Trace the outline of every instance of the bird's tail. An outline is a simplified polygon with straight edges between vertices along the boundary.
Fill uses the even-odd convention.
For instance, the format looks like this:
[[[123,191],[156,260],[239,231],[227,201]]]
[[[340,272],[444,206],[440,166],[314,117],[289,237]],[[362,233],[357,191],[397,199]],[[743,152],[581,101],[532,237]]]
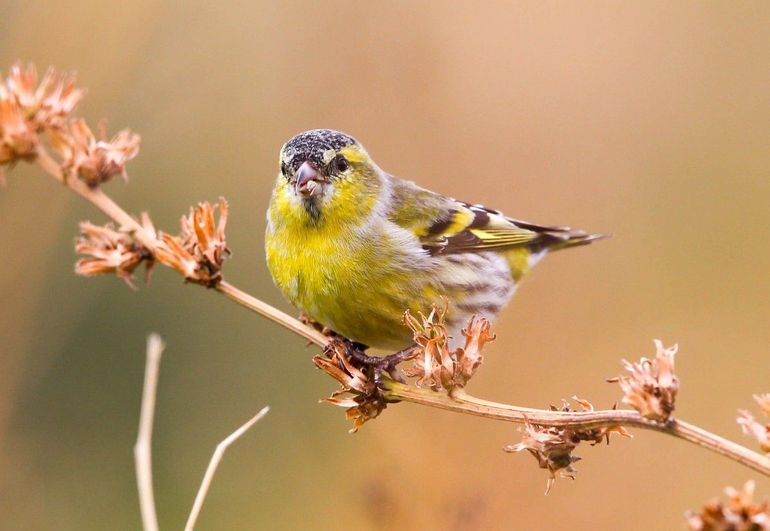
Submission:
[[[538,233],[538,237],[532,240],[527,246],[531,252],[536,253],[542,251],[552,251],[585,245],[597,240],[611,237],[607,234],[591,234],[564,226],[557,226],[541,225],[507,218],[518,226]]]
[[[561,232],[549,234],[550,238],[543,242],[545,248],[551,251],[565,249],[589,244],[594,241],[611,237],[609,234],[590,234],[580,231],[573,232]]]
[[[513,279],[517,282],[538,263],[546,255],[552,251],[564,249],[588,244],[596,240],[605,238],[610,236],[603,234],[590,234],[580,231],[574,231],[565,227],[547,227],[538,226],[539,237],[525,246],[511,249],[506,253]],[[533,231],[534,226],[530,224],[528,228]]]

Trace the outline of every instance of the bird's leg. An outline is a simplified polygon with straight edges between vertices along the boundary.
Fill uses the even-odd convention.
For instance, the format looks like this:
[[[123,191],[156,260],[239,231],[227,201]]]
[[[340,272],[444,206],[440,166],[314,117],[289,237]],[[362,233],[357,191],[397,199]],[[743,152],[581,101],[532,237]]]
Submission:
[[[368,346],[350,340],[337,335],[336,339],[342,342],[345,349],[345,353],[352,362],[359,368],[365,371],[374,381],[379,386],[382,381],[382,375],[384,371],[393,379],[400,382],[404,381],[397,369],[397,365],[415,356],[418,346],[413,345],[395,353],[387,356],[368,356],[364,351]]]
[[[387,364],[385,369],[391,378],[401,383],[405,383],[404,378],[398,373],[397,366],[400,363],[416,356],[418,349],[418,345],[412,345],[400,351],[382,358]]]
[[[368,356],[363,351],[354,348],[347,350],[349,357],[360,365],[362,369],[369,369],[371,377],[373,376],[375,383],[379,386],[382,381],[382,374],[386,373],[393,379],[403,383],[404,381],[397,369],[397,365],[415,355],[417,348],[416,344],[387,356]]]
[[[341,343],[344,347],[346,356],[360,369],[365,371],[379,387],[382,380],[382,372],[386,373],[393,379],[403,383],[404,381],[397,369],[397,365],[415,356],[418,346],[414,345],[387,356],[369,356],[364,351],[370,347],[364,344],[349,339],[320,323],[302,311],[299,320],[321,332],[334,341]]]

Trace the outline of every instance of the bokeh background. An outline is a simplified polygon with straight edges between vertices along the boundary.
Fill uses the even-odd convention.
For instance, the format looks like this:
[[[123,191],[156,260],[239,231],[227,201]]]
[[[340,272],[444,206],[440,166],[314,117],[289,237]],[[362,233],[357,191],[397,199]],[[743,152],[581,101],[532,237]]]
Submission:
[[[6,71],[17,58],[76,72],[89,93],[78,111],[92,123],[108,116],[111,130],[128,126],[143,134],[142,153],[130,166],[131,182],[109,184],[108,192],[130,212],[150,211],[157,225],[173,232],[189,204],[223,195],[231,201],[229,280],[288,311],[269,278],[262,255],[264,216],[281,143],[298,131],[319,127],[339,128],[359,137],[383,168],[436,190],[501,209],[518,218],[614,233],[614,239],[550,257],[537,268],[496,327],[499,336],[469,392],[491,399],[541,407],[576,394],[609,407],[621,394],[602,380],[620,371],[620,359],[653,354],[653,337],[680,344],[678,368],[682,381],[678,415],[727,436],[744,441],[734,420],[738,408],[752,407],[751,393],[770,391],[770,244],[770,5],[763,2],[378,2],[64,2],[3,0],[0,4],[0,65]],[[32,168],[19,166],[0,197],[0,529],[139,529],[140,523],[132,458],[143,373],[145,335],[157,330],[169,344],[162,366],[154,439],[156,491],[162,529],[181,528],[213,448],[229,432],[267,403],[273,411],[227,453],[201,515],[200,529],[680,529],[684,511],[757,474],[717,456],[657,434],[641,433],[606,447],[581,448],[578,479],[562,481],[544,498],[545,474],[528,455],[506,455],[500,448],[520,438],[514,426],[400,403],[352,436],[341,410],[317,403],[335,384],[313,368],[302,340],[208,291],[183,284],[174,273],[157,268],[151,285],[132,292],[115,278],[83,279],[72,274],[78,220],[104,221],[103,215]],[[770,481],[758,478],[758,493],[770,496]]]

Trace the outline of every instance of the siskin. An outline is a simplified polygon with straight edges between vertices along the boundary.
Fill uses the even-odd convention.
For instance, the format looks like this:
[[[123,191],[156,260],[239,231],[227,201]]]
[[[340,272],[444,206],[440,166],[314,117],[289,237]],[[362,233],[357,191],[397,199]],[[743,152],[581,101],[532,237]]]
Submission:
[[[403,324],[404,311],[423,312],[444,297],[450,302],[446,321],[451,335],[457,339],[460,329],[474,313],[493,319],[507,304],[523,276],[549,251],[586,244],[604,236],[574,231],[566,227],[537,225],[509,218],[497,211],[449,198],[393,176],[380,169],[360,143],[348,134],[326,129],[301,132],[286,143],[280,151],[280,168],[267,213],[266,258],[273,280],[291,304],[335,332],[364,345],[385,350],[398,350],[412,343],[411,333]]]

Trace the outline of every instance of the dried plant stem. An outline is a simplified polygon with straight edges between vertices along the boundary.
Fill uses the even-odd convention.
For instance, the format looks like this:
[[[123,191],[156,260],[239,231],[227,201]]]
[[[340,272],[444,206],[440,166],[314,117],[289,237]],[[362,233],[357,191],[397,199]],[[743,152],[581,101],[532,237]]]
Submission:
[[[135,462],[141,514],[144,531],[158,531],[158,523],[153,491],[152,472],[151,443],[160,360],[164,345],[160,337],[156,334],[152,334],[148,337],[147,344],[146,364],[144,381],[138,435],[134,448]]]
[[[159,241],[154,234],[150,233],[99,188],[91,188],[78,179],[65,179],[61,172],[60,164],[53,159],[41,145],[38,151],[37,162],[47,173],[101,210],[105,214],[120,225],[122,229],[126,230],[132,233],[138,241],[148,249],[153,251],[159,246]],[[283,312],[250,295],[225,281],[221,281],[214,288],[239,304],[271,320],[317,345],[323,346],[327,343],[328,338],[316,330]]]
[[[297,319],[275,308],[232,285],[225,281],[222,281],[214,288],[236,302],[284,327],[311,342],[321,347],[326,346],[329,341],[328,337],[311,327],[303,323]]]
[[[143,527],[144,531],[159,531],[152,478],[152,460],[151,455],[152,435],[160,361],[165,346],[159,335],[151,334],[148,338],[144,380],[138,436],[134,449],[137,480]],[[195,499],[184,530],[191,531],[194,527],[219,464],[227,448],[269,412],[269,406],[265,406],[253,417],[218,444],[213,454]]]
[[[184,529],[187,531],[192,531],[195,525],[201,509],[218,466],[227,448],[269,412],[269,406],[266,406],[253,417],[231,434],[218,444],[213,454],[206,471]]]
[[[426,389],[421,389],[391,380],[384,380],[384,395],[387,400],[400,400],[460,413],[522,424],[526,422],[541,425],[576,428],[585,430],[604,427],[622,426],[646,429],[670,435],[690,442],[724,456],[751,468],[770,477],[770,458],[684,421],[673,419],[664,424],[645,419],[638,412],[629,410],[604,410],[585,412],[566,412],[536,409],[488,401],[474,397],[462,391],[456,391],[451,395]]]
[[[47,173],[85,199],[93,204],[114,221],[124,230],[131,232],[139,242],[152,251],[158,246],[158,241],[155,236],[145,229],[131,216],[126,212],[99,188],[90,187],[77,178],[65,179],[62,173],[60,164],[53,159],[43,147],[39,145],[38,149],[37,162]]]
[[[461,392],[451,396],[386,380],[386,397],[391,400],[401,400],[462,413],[518,423],[526,422],[552,426],[572,426],[586,429],[619,425],[647,429],[677,437],[713,451],[751,468],[770,477],[770,458],[690,424],[677,420],[672,420],[665,424],[653,422],[643,418],[637,412],[628,410],[614,410],[587,412],[565,412],[535,409],[497,403],[478,399]],[[59,165],[40,145],[37,162],[47,173],[85,199],[92,203],[124,228],[132,232],[141,243],[151,251],[160,244],[156,238],[98,188],[91,188],[77,179],[64,179]],[[254,297],[225,281],[220,281],[213,288],[239,304],[293,332],[318,346],[325,347],[330,339],[311,327]]]

